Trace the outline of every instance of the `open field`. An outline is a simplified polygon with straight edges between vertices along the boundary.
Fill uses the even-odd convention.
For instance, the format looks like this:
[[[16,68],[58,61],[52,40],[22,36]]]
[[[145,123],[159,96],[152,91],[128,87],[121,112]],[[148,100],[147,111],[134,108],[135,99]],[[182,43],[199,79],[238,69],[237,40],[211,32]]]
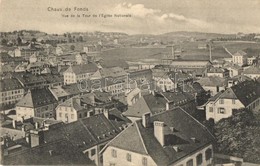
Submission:
[[[148,59],[159,59],[163,58],[165,54],[171,54],[171,49],[170,47],[164,48],[148,48],[142,47],[144,48],[118,48],[105,51],[101,52],[101,56],[104,60],[109,59],[116,59],[118,58],[126,60]],[[247,48],[258,49],[260,50],[260,45],[259,43],[237,42],[214,42],[212,46],[212,59],[225,58],[231,58],[231,56],[225,51],[224,47],[226,47],[232,53],[234,53],[239,50],[243,50]],[[209,60],[209,50],[207,49],[198,49],[198,44],[204,43],[202,42],[186,42],[184,43],[179,44],[183,50],[181,57],[182,59],[189,60]],[[254,52],[256,51],[255,49]]]

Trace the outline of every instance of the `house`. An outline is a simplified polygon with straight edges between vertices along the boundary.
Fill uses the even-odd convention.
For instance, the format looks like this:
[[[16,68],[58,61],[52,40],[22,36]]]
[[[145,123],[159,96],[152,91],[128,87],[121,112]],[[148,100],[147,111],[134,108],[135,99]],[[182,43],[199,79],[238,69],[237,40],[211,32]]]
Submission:
[[[146,93],[150,90],[153,90],[154,85],[153,87],[154,82],[153,79],[152,70],[150,69],[144,69],[146,70],[141,70],[129,72],[127,83],[127,91],[130,91],[136,88],[138,88],[140,89],[142,93]]]
[[[79,82],[80,80],[84,80],[90,78],[91,75],[95,73],[98,69],[98,68],[95,64],[91,63],[89,63],[87,64],[71,66],[63,73],[64,77],[64,83],[67,84],[71,84]]]
[[[192,76],[184,72],[180,71],[172,71],[168,72],[160,69],[153,69],[153,78],[157,87],[161,89],[160,90],[164,91],[171,90],[177,87],[183,85],[181,84],[185,84],[193,82],[193,80]]]
[[[260,67],[258,66],[251,66],[247,68],[243,71],[243,75],[247,76],[253,79],[256,79],[260,77]]]
[[[226,86],[227,86],[227,82],[225,78],[223,78],[215,76],[210,76],[212,77],[206,77],[200,78],[200,79],[195,82],[197,82],[207,91],[209,91],[212,96],[213,96],[219,92],[223,90],[225,90]]]
[[[174,68],[181,69],[185,71],[191,71],[195,69],[207,68],[211,66],[213,64],[209,61],[205,60],[206,61],[198,60],[174,60],[170,65]]]
[[[173,108],[179,106],[189,111],[189,110],[193,110],[196,108],[196,104],[195,99],[191,94],[185,92],[179,91],[180,92],[174,91],[170,92],[153,92],[152,94],[144,95],[139,99],[131,106],[129,106],[127,111],[123,113],[124,115],[130,119],[130,120],[135,121],[141,118],[143,114],[148,113],[152,114],[150,115],[155,115]],[[192,114],[194,112],[188,112]]]
[[[55,108],[57,105],[57,101],[48,88],[43,88],[39,89],[35,89],[29,90],[27,94],[16,104],[16,119],[18,120],[27,119],[31,117],[51,118],[54,117],[55,117]]]
[[[225,68],[229,70],[229,76],[232,77],[239,75],[241,75],[243,71],[243,68],[240,66],[236,64],[228,63],[227,62],[224,66]]]
[[[116,137],[107,144],[101,152],[103,155],[103,166],[120,165],[128,166],[133,165],[151,166],[188,165],[188,166],[195,165],[209,165],[213,164],[213,145],[214,138],[207,129],[180,107],[152,116],[148,114],[143,115],[141,119],[130,125]]]
[[[222,92],[220,92],[211,98],[209,100],[205,105],[206,107],[206,119],[208,120],[212,119],[216,122],[224,118],[227,118],[233,115],[233,111],[236,110],[243,109],[241,108],[246,108],[253,111],[259,112],[260,108],[260,84],[255,81],[244,81],[242,82],[237,84],[229,88]]]
[[[239,51],[234,54],[232,54],[232,61],[235,65],[236,64],[240,66],[244,66],[243,65],[247,64],[247,53],[241,50]]]
[[[94,93],[88,93],[80,96],[76,96],[69,99],[60,104],[56,107],[56,119],[62,121],[66,123],[70,123],[78,120],[83,118],[92,116],[96,114],[102,113],[114,107],[114,104],[112,100],[112,96],[110,94],[103,92],[98,92]]]
[[[217,76],[222,78],[226,78],[229,77],[229,71],[226,69],[224,68],[212,67],[208,69],[207,72],[207,77],[213,76]]]
[[[60,65],[79,65],[84,64],[84,60],[82,55],[80,54],[82,53],[76,52],[74,53],[63,54],[58,57],[57,56],[57,60],[59,64]]]
[[[132,106],[137,100],[141,98],[141,90],[138,88],[136,88],[132,90],[124,96],[126,96],[126,99],[128,106]]]
[[[102,157],[99,153],[104,146],[115,137],[123,130],[127,127],[130,121],[126,118],[120,115],[109,112],[109,114],[103,114],[103,113],[91,116],[91,117],[81,119],[72,123],[65,124],[60,127],[51,130],[43,131],[43,134],[35,134],[40,136],[43,141],[50,142],[61,140],[65,138],[74,146],[97,165],[99,165],[102,161]],[[41,141],[40,145],[44,145]]]
[[[122,79],[122,78],[126,79],[127,75],[127,74],[123,68],[119,67],[112,67],[110,68],[101,68],[94,73],[91,77],[90,79],[97,79],[106,78],[110,77],[108,78],[113,78],[114,80],[118,79]]]
[[[17,79],[13,78],[11,79],[6,79],[0,80],[1,89],[0,94],[0,108],[2,109],[14,106],[21,98],[23,98],[25,92],[22,85],[21,84]]]

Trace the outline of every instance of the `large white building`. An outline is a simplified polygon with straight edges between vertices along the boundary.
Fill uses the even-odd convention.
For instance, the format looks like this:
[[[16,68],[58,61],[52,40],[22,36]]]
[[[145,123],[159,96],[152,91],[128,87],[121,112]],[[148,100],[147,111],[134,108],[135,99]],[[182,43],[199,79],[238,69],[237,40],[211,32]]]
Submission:
[[[87,64],[71,66],[63,73],[64,77],[64,83],[67,84],[71,84],[76,83],[81,80],[85,80],[90,78],[91,75],[95,73],[98,69],[98,68],[95,64],[91,63]]]

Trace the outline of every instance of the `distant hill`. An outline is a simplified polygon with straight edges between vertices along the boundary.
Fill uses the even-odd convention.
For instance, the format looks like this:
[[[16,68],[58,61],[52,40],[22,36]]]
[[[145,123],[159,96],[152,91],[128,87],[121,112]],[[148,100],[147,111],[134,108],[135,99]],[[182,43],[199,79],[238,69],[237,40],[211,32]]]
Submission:
[[[170,37],[168,36],[175,37],[180,37],[193,38],[191,37],[198,39],[205,39],[222,38],[228,38],[237,36],[234,34],[226,34],[212,33],[196,32],[181,31],[177,31],[175,32],[171,32],[162,34],[159,36],[166,36]]]

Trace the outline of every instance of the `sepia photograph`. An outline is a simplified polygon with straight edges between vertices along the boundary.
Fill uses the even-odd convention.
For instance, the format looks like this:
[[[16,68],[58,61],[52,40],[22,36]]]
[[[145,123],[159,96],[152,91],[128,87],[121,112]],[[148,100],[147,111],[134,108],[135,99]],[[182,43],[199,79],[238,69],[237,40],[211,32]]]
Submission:
[[[0,165],[75,165],[98,166],[260,166],[260,160],[260,0],[97,0],[0,0],[0,134],[1,148]]]

